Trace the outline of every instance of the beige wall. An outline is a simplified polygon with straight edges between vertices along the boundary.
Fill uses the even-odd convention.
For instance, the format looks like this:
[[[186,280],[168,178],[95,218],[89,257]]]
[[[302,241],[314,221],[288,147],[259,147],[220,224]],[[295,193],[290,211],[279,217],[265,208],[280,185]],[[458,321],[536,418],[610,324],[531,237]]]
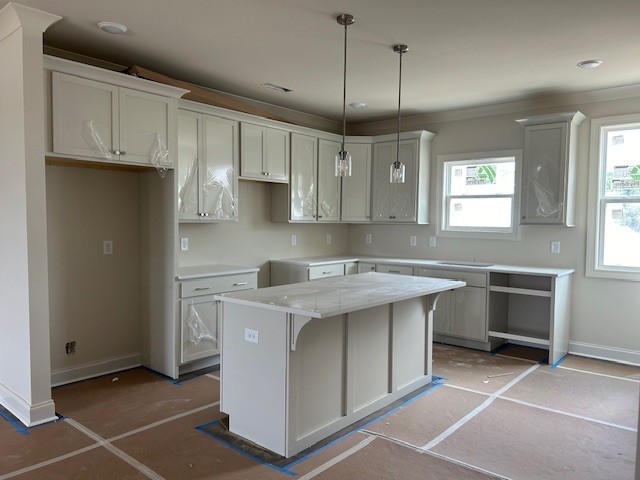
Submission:
[[[435,234],[435,187],[431,190],[431,226],[351,226],[349,234],[349,250],[355,253],[421,258],[473,260],[575,269],[572,303],[571,341],[634,351],[640,356],[640,303],[639,286],[637,282],[587,278],[585,272],[587,228],[587,207],[590,123],[591,118],[635,112],[640,111],[640,97],[629,99],[568,105],[547,110],[524,110],[505,114],[436,123],[420,123],[415,119],[408,121],[413,128],[422,128],[437,133],[433,146],[431,186],[435,186],[435,155],[442,154],[523,148],[524,131],[514,120],[528,115],[580,109],[588,118],[580,127],[577,162],[577,200],[576,223],[575,228],[536,226],[522,226],[520,241],[499,241],[438,238],[436,248],[428,248],[428,237]],[[561,254],[550,254],[550,243],[553,239],[561,241]],[[409,235],[418,235],[418,246],[409,247]],[[365,245],[364,237],[367,232],[373,235],[373,245]],[[373,133],[360,125],[359,133]],[[379,132],[381,124],[371,125]]]
[[[126,355],[140,353],[139,274],[139,224],[138,173],[56,166],[46,166],[51,348],[52,372]],[[77,352],[72,355],[65,355],[65,342],[77,340]],[[103,240],[113,240],[113,255],[103,255]]]
[[[239,221],[214,224],[181,224],[179,228],[180,237],[189,237],[189,251],[179,253],[179,264],[183,266],[201,264],[219,263],[243,266],[257,266],[261,268],[259,275],[259,287],[269,286],[270,269],[268,261],[273,259],[346,253],[348,244],[348,225],[334,224],[300,224],[274,223],[270,221],[271,202],[270,185],[262,182],[239,181]],[[290,235],[297,235],[297,246],[291,246]],[[331,234],[332,238],[331,246],[326,244],[326,234]],[[281,207],[286,210],[286,204]]]

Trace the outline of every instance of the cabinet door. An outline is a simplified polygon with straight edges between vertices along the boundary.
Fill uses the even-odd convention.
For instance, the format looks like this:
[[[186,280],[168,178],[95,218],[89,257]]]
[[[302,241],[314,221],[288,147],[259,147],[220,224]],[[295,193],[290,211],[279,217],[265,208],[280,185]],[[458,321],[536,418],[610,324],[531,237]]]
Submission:
[[[340,177],[335,175],[335,158],[341,147],[341,143],[321,139],[319,140],[318,153],[318,205],[317,220],[323,222],[340,221]]]
[[[169,124],[172,117],[170,115],[169,99],[161,96],[137,91],[124,88],[120,88],[119,96],[120,100],[120,141],[119,148],[122,153],[119,160],[123,163],[132,163],[153,165],[154,160],[167,161],[170,146],[168,140],[171,129]]]
[[[238,149],[238,122],[208,115],[202,115],[202,153],[200,162],[201,205],[206,219],[213,220],[237,219],[237,181]]]
[[[352,176],[342,178],[341,207],[342,211],[341,216],[341,220],[345,222],[368,222],[371,218],[371,199],[370,195],[371,183],[371,145],[361,144],[346,144],[347,151],[352,155]]]
[[[272,128],[266,128],[265,135],[264,162],[264,166],[265,170],[268,174],[268,179],[272,181],[277,181],[288,182],[289,178],[289,164],[290,160],[289,149],[289,132],[283,130]]]
[[[194,220],[199,218],[198,197],[199,188],[198,187],[198,162],[200,154],[198,141],[199,135],[199,124],[201,120],[201,115],[193,112],[180,110],[178,116],[178,163],[177,168],[178,208],[179,220]]]
[[[486,341],[488,332],[486,318],[486,288],[474,287],[465,287],[453,290],[453,300],[452,304],[453,314],[453,318],[450,335],[481,341]]]
[[[206,296],[189,299],[181,300],[181,363],[187,363],[202,358],[218,354],[219,352],[219,345],[218,338],[219,330],[217,310],[217,303],[212,296]]]
[[[405,183],[391,184],[390,220],[398,222],[415,222],[417,219],[417,208],[416,199],[418,184],[418,142],[415,140],[404,140],[400,142],[399,159],[405,166],[405,172],[406,178]]]
[[[266,172],[263,166],[263,139],[265,131],[264,127],[243,122],[241,124],[241,177],[260,179],[264,179]]]
[[[291,218],[292,221],[314,221],[316,217],[316,207],[317,185],[316,178],[317,156],[317,139],[309,136],[293,133],[291,135],[291,161],[290,198]]]
[[[52,83],[53,147],[54,153],[76,155],[101,159],[110,159],[117,160],[117,156],[113,152],[119,148],[117,139],[119,128],[118,105],[118,87],[57,72],[52,72]]]
[[[560,224],[564,223],[566,183],[567,179],[566,164],[568,156],[568,122],[560,122],[552,124],[525,126],[524,158],[523,163],[521,223],[530,224]]]
[[[452,329],[452,315],[451,311],[452,297],[452,292],[450,291],[440,292],[433,314],[433,329],[434,333],[449,335]]]
[[[389,181],[389,171],[391,163],[395,160],[396,144],[392,142],[387,142],[374,145],[372,200],[372,219],[375,221],[390,221],[391,199],[391,185]]]

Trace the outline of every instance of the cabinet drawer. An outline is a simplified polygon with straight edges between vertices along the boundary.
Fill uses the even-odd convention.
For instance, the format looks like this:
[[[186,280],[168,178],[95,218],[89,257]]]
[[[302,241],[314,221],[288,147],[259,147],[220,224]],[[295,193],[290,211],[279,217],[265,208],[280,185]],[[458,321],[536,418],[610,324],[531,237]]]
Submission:
[[[181,282],[181,289],[180,294],[181,298],[185,298],[203,295],[257,288],[257,273],[247,273],[245,274],[236,274],[189,280]]]
[[[385,273],[397,274],[406,275],[413,275],[413,267],[409,266],[401,265],[393,265],[378,264],[376,267],[376,272]]]
[[[309,281],[310,280],[340,276],[344,275],[344,264],[332,264],[330,265],[325,265],[309,267],[308,274]]]
[[[375,264],[371,263],[362,262],[358,262],[357,268],[359,273],[371,272],[375,272],[376,271]]]
[[[486,287],[487,283],[487,274],[483,273],[467,272],[452,270],[429,269],[425,268],[421,268],[417,271],[419,276],[440,278],[465,281],[469,287]]]

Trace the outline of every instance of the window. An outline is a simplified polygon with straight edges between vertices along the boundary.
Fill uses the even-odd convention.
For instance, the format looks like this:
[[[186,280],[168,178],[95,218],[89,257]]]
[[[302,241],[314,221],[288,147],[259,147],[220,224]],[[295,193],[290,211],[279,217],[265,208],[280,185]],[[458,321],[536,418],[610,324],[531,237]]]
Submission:
[[[589,217],[589,228],[587,273],[591,275],[640,280],[640,115],[602,118],[592,120],[591,141],[591,169]]]
[[[517,222],[519,207],[519,176],[522,152],[518,150],[510,151],[487,152],[438,156],[438,177],[441,181],[440,209],[440,219],[437,233],[443,236],[464,236],[480,238],[517,238]]]

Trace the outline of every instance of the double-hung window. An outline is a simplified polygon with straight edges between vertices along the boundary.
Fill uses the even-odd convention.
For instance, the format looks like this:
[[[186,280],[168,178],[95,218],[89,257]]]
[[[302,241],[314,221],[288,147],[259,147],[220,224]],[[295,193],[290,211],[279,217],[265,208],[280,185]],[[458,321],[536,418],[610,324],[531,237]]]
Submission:
[[[592,123],[591,138],[591,166],[587,274],[608,277],[640,280],[640,115],[625,115],[625,116],[594,119]]]
[[[519,149],[507,151],[487,152],[438,156],[438,175],[441,194],[439,195],[440,207],[440,215],[437,234],[444,236],[462,236],[480,238],[517,238],[519,203],[519,176],[522,153]]]

